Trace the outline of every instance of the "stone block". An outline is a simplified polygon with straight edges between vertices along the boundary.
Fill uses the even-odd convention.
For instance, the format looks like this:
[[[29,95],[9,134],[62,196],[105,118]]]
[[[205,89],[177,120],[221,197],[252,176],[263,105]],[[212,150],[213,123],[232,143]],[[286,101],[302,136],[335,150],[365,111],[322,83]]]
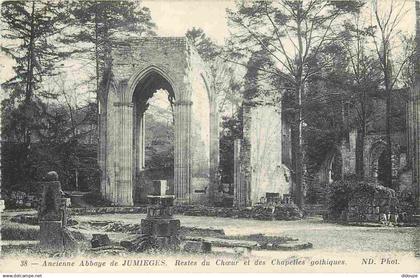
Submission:
[[[168,237],[164,236],[166,237],[154,237],[154,244],[155,248],[161,249],[159,250],[166,249],[173,250],[178,249],[179,244],[179,240],[177,236],[172,236]]]
[[[92,235],[91,244],[92,248],[93,248],[110,245],[111,243],[109,238],[108,235],[104,234],[94,234]]]
[[[211,244],[210,242],[200,241],[186,241],[184,247],[183,245],[183,249],[185,252],[198,253],[210,253],[211,251]]]
[[[172,218],[173,214],[173,210],[172,207],[163,207],[149,206],[147,209],[147,217],[150,218],[168,218],[166,219]]]
[[[63,230],[62,228],[63,239],[64,249],[67,250],[73,250],[77,249],[78,246],[77,241],[73,235],[73,233],[67,229],[65,227]],[[80,234],[82,237],[84,236],[80,233]]]
[[[379,214],[373,213],[368,213],[370,214],[366,214],[366,220],[369,221],[374,222],[378,222],[379,220]]]
[[[168,188],[167,184],[167,180],[153,180],[153,194],[151,195],[161,196],[166,195],[167,190]]]
[[[40,245],[42,249],[61,251],[65,250],[64,249],[64,242],[62,230],[62,222],[60,221],[40,221]]]
[[[146,235],[161,236],[169,236],[178,235],[178,234],[180,227],[180,220],[174,219],[142,219],[141,222],[141,230],[142,234]]]
[[[61,215],[60,211],[61,205],[61,186],[60,182],[56,181],[51,181],[49,182],[43,182],[43,188],[42,199],[39,214],[39,220],[45,220],[52,221],[61,220]]]

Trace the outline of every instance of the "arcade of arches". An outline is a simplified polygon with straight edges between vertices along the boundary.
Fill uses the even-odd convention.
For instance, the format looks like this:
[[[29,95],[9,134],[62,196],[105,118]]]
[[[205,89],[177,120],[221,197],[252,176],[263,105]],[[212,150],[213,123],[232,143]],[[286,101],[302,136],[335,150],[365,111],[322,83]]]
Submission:
[[[342,142],[341,146],[335,147],[332,150],[326,157],[318,173],[318,181],[322,184],[329,184],[344,177],[346,175],[350,175],[355,174],[355,140],[351,140],[348,143]],[[386,158],[385,154],[386,148],[386,144],[381,135],[368,135],[365,142],[364,159],[364,173],[366,178],[373,179],[380,183],[384,183],[386,164]],[[394,136],[392,142],[392,166],[393,172],[392,176],[397,179],[404,176],[403,170],[407,163],[406,158],[406,153],[402,152],[400,144],[403,136]],[[404,182],[400,182],[402,187],[405,186]],[[350,134],[350,137],[355,137],[355,134]],[[412,181],[407,181],[407,187]]]

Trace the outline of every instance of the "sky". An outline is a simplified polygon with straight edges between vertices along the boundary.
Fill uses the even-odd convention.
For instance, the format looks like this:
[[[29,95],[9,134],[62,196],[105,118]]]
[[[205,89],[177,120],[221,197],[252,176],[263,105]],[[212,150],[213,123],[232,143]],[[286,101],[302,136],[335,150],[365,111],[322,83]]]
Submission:
[[[207,35],[221,45],[229,35],[226,14],[226,9],[235,7],[234,0],[143,0],[142,3],[151,10],[152,20],[157,24],[157,32],[159,36],[184,36],[187,30],[196,27],[202,28]],[[10,58],[7,58],[0,54],[0,84],[13,76],[12,68],[13,62]],[[414,9],[405,15],[401,28],[413,33],[415,24]],[[408,0],[409,4],[414,8],[413,0]],[[382,0],[381,4],[386,4],[388,0]]]
[[[162,36],[184,36],[187,30],[193,27],[199,27],[203,29],[205,33],[217,42],[221,44],[228,35],[228,31],[226,15],[226,8],[234,8],[234,0],[171,0],[143,0],[142,3],[151,10],[151,15],[158,28],[158,34]]]
[[[228,35],[228,31],[226,15],[226,8],[234,8],[234,0],[143,0],[142,3],[151,10],[152,19],[157,25],[157,32],[159,36],[184,36],[187,30],[193,27],[199,27],[203,29],[207,35],[218,43],[222,44]],[[0,53],[0,84],[14,76],[12,69],[13,64],[13,60],[5,56]]]

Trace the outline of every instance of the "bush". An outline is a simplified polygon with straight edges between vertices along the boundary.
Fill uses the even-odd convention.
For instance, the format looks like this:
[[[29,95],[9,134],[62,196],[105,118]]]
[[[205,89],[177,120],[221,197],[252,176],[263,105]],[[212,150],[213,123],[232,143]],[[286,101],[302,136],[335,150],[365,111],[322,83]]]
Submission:
[[[336,181],[331,184],[327,189],[327,203],[328,219],[339,219],[342,213],[348,209],[348,204],[352,197],[353,193],[353,189],[356,185],[356,182],[353,180],[345,180],[341,181]]]
[[[325,203],[325,196],[327,185],[316,182],[312,182],[308,187],[305,197],[305,203],[310,204],[321,204]]]
[[[329,186],[327,196],[327,213],[326,218],[332,220],[359,221],[365,221],[378,222],[382,214],[397,214],[401,212],[414,212],[414,205],[413,198],[406,194],[401,195],[400,199],[406,201],[401,205],[394,190],[371,181],[358,181],[351,179],[352,180],[337,181]]]

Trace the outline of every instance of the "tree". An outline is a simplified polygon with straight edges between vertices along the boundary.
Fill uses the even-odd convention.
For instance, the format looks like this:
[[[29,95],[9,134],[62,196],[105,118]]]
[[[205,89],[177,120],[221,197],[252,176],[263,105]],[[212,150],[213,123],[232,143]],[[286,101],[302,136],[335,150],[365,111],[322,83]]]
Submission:
[[[155,35],[154,29],[155,25],[152,21],[150,11],[147,7],[141,7],[140,1],[84,1],[79,0],[69,3],[70,22],[77,31],[71,30],[62,41],[68,44],[75,45],[73,52],[73,56],[79,59],[84,59],[89,62],[94,61],[95,73],[93,77],[96,83],[97,94],[100,86],[100,79],[106,67],[109,67],[111,62],[111,49],[122,41],[128,42],[131,37],[138,37],[150,35]]]
[[[397,53],[396,49],[400,47],[398,36],[401,32],[398,28],[406,12],[406,1],[399,3],[392,1],[384,8],[377,0],[372,3],[373,13],[373,22],[376,26],[377,32],[372,34],[372,38],[382,74],[382,82],[386,99],[386,110],[385,114],[386,128],[386,148],[385,153],[386,157],[385,174],[385,185],[392,188],[392,155],[391,136],[392,132],[391,117],[391,101],[392,93],[399,80],[404,67],[409,61],[411,55],[406,56],[399,59],[395,59]]]
[[[194,27],[186,32],[186,36],[196,48],[203,61],[205,61],[209,67],[209,73],[211,77],[211,82],[212,86],[218,106],[219,112],[228,114],[231,116],[236,113],[240,102],[240,90],[242,85],[239,79],[238,67],[234,64],[228,63],[221,57],[221,53],[224,51],[222,46],[217,45],[214,41],[209,38],[202,29]],[[229,104],[231,107],[230,111],[226,111],[229,109]]]
[[[331,66],[328,60],[324,60],[322,64],[313,63],[317,56],[322,50],[334,37],[333,27],[339,17],[346,12],[358,11],[359,6],[353,1],[322,1],[318,0],[304,1],[296,1],[280,0],[276,1],[239,2],[236,11],[228,11],[229,19],[233,27],[237,28],[234,38],[231,43],[231,50],[237,58],[249,57],[250,53],[258,49],[266,51],[273,61],[273,67],[263,70],[282,80],[283,88],[279,87],[278,94],[279,102],[281,98],[281,92],[287,90],[293,93],[293,102],[290,110],[294,115],[291,123],[292,137],[292,170],[295,187],[294,194],[295,202],[301,207],[303,203],[303,190],[304,160],[302,131],[303,125],[303,108],[302,103],[305,96],[306,83],[308,79],[319,73],[320,69]],[[230,59],[233,63],[237,59]]]
[[[364,179],[364,145],[367,128],[368,120],[374,108],[370,106],[369,94],[378,90],[380,80],[380,76],[379,65],[372,52],[368,47],[370,38],[374,32],[373,26],[367,25],[363,20],[360,12],[354,13],[352,18],[345,22],[344,29],[340,34],[340,44],[344,50],[343,52],[346,62],[346,71],[342,73],[342,78],[336,78],[343,80],[341,89],[350,92],[343,98],[348,105],[347,109],[356,112],[354,117],[354,124],[348,128],[355,127],[357,131],[356,146],[356,174],[360,179]]]
[[[4,53],[14,60],[14,76],[2,85],[4,90],[9,94],[2,104],[3,111],[2,116],[4,123],[2,130],[3,135],[6,140],[13,140],[17,143],[13,149],[16,150],[14,158],[17,162],[16,167],[21,179],[30,181],[34,175],[31,162],[35,160],[31,148],[33,133],[38,132],[42,125],[41,120],[44,108],[43,98],[53,97],[44,90],[42,82],[47,78],[58,73],[57,63],[66,57],[65,52],[59,51],[56,38],[66,25],[64,24],[65,16],[63,3],[59,1],[52,3],[48,1],[8,1],[2,3],[1,9],[3,28],[1,32],[4,40],[1,49]]]
[[[9,1],[2,3],[1,9],[2,15],[2,20],[6,28],[2,30],[3,37],[9,43],[0,48],[17,63],[14,67],[15,76],[3,85],[5,89],[11,92],[10,97],[19,102],[21,117],[22,137],[19,136],[23,141],[28,150],[31,142],[31,132],[36,122],[36,114],[39,113],[39,101],[37,97],[48,96],[40,85],[44,77],[53,75],[57,72],[55,69],[56,64],[64,57],[64,53],[58,51],[58,47],[54,43],[54,38],[64,27],[65,13],[61,2],[52,3],[44,1]]]

